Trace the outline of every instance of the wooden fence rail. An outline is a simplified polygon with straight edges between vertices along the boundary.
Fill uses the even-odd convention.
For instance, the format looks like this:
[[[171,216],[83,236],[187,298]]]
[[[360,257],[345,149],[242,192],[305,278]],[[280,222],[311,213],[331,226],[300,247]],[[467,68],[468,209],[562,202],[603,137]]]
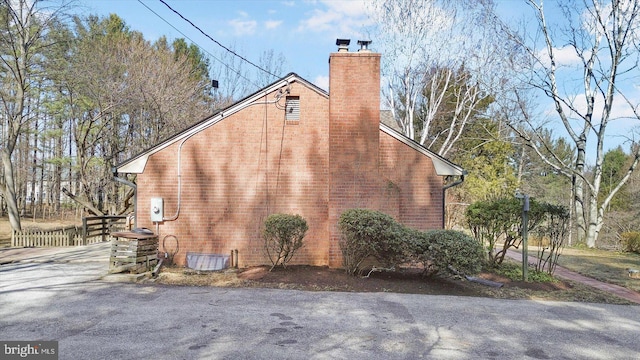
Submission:
[[[15,231],[12,232],[12,239],[11,246],[16,247],[50,247],[73,246],[82,240],[81,229],[75,226],[68,226],[66,227],[45,230],[39,229],[27,229],[19,232]]]
[[[110,232],[122,231],[125,229],[127,216],[92,216],[83,218],[83,226],[82,239],[83,245],[100,242],[111,241]]]
[[[112,240],[109,233],[124,230],[126,226],[126,216],[94,216],[83,218],[83,223],[81,227],[77,226],[72,226],[50,229],[26,229],[22,231],[12,231],[11,247],[56,247],[84,245]]]

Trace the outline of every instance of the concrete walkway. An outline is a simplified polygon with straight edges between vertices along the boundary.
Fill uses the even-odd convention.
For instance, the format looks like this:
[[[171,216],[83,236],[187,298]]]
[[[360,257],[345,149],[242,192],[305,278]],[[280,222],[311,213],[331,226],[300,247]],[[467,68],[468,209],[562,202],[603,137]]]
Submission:
[[[109,258],[109,251],[111,246],[109,242],[98,243],[83,246],[63,247],[35,248],[6,248],[0,249],[0,265],[15,263],[48,263],[52,262],[59,263],[103,262],[108,264]]]
[[[603,282],[580,274],[560,266],[556,266],[556,269],[554,275],[560,278],[580,283],[601,290],[611,293],[619,297],[635,303],[640,304],[640,293],[634,291],[621,286]],[[522,253],[511,250],[507,250],[507,255],[508,257],[521,262],[522,260]],[[536,257],[529,255],[528,257],[530,265],[537,263],[538,259]]]

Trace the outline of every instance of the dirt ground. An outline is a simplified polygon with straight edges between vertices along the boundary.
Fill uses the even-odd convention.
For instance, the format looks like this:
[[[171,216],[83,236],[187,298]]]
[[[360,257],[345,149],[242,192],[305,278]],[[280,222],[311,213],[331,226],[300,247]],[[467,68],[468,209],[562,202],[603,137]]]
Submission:
[[[607,303],[618,304],[632,304],[627,301],[598,290],[579,284],[566,281],[548,282],[543,283],[533,282],[512,281],[507,278],[488,272],[481,273],[476,277],[502,283],[503,287],[497,288],[454,277],[424,277],[418,271],[407,270],[392,272],[372,272],[369,277],[359,276],[349,276],[344,270],[325,267],[305,266],[289,266],[285,269],[277,268],[270,272],[268,266],[263,266],[237,270],[233,269],[222,271],[205,273],[183,268],[169,267],[163,268],[157,281],[162,284],[204,286],[239,287],[256,287],[318,291],[371,292],[386,292],[441,295],[472,296],[511,299],[531,299]]]

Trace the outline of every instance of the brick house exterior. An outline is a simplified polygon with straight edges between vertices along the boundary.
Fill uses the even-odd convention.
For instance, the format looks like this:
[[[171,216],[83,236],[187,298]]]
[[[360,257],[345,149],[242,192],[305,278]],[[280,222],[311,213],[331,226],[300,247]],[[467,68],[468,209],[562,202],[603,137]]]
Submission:
[[[270,263],[263,251],[261,228],[266,216],[275,213],[299,214],[307,220],[309,227],[304,246],[291,261],[298,264],[342,266],[337,221],[343,211],[352,208],[372,208],[388,213],[404,224],[420,229],[443,228],[444,176],[464,176],[464,170],[433,153],[380,122],[380,55],[365,49],[359,52],[339,51],[330,55],[330,94],[293,73],[238,102],[216,113],[150,149],[117,166],[118,173],[137,173],[137,225],[159,231],[161,252],[164,237],[174,235],[180,247],[175,262],[185,265],[187,252],[227,254],[237,248],[241,267]],[[162,198],[164,206],[163,222],[151,222],[151,198]]]

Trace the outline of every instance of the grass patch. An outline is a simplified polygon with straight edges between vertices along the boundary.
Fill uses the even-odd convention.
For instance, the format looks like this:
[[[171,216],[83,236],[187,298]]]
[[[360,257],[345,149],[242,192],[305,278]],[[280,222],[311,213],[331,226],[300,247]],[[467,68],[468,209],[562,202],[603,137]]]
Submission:
[[[234,270],[227,271],[205,272],[199,272],[188,269],[176,267],[164,267],[158,277],[159,282],[168,285],[197,286],[235,287],[239,287],[244,286],[245,282],[244,280],[238,278]]]
[[[505,259],[502,264],[499,265],[493,269],[495,273],[508,278],[513,281],[519,281],[523,279],[522,268],[522,264],[516,262],[509,259]],[[528,271],[528,281],[545,283],[546,282],[557,282],[557,280],[551,275],[545,272],[536,271],[535,269],[529,268]]]
[[[573,248],[565,248],[559,258],[558,264],[568,269],[598,280],[622,286],[632,290],[640,292],[640,279],[629,277],[629,273],[627,269],[640,269],[640,255],[632,253],[625,253],[595,249]]]

